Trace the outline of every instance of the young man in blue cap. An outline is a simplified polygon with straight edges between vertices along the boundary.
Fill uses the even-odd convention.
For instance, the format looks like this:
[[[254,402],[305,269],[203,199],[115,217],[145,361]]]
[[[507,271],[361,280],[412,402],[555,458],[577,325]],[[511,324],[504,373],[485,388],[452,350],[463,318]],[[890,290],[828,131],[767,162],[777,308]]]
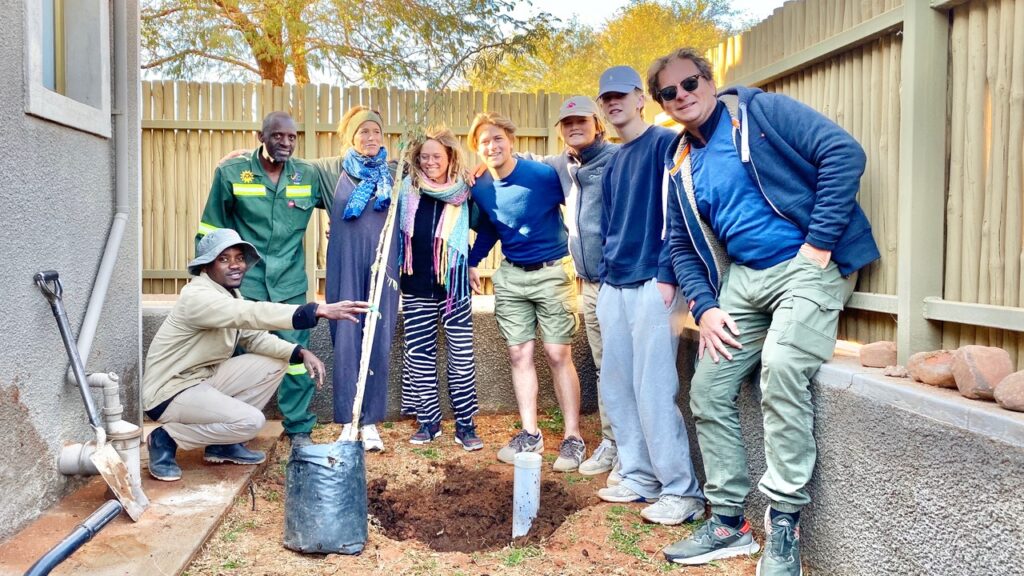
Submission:
[[[797,576],[801,574],[799,512],[811,501],[807,488],[816,460],[810,378],[833,353],[840,311],[854,290],[857,270],[880,257],[868,220],[855,200],[866,155],[851,135],[816,111],[784,95],[744,87],[730,88],[717,95],[709,62],[695,50],[683,48],[654,62],[648,73],[648,90],[670,116],[686,127],[664,160],[671,173],[669,200],[671,254],[676,274],[700,332],[697,367],[691,385],[691,403],[707,477],[706,489],[713,516],[691,536],[665,549],[666,558],[680,564],[698,564],[759,550],[744,515],[744,502],[751,487],[736,401],[741,383],[759,367],[766,470],[758,486],[771,502],[765,513],[766,549],[757,566],[759,576]]]
[[[679,385],[675,362],[681,321],[685,311],[676,297],[676,281],[665,237],[663,205],[664,173],[663,160],[676,133],[647,123],[642,116],[645,101],[639,74],[627,66],[615,66],[601,75],[598,99],[606,120],[614,126],[624,142],[602,177],[603,201],[602,234],[604,244],[597,312],[604,346],[600,380],[601,394],[617,441],[621,483],[598,491],[598,497],[611,502],[655,502],[640,512],[650,522],[673,525],[704,518],[704,501],[694,473],[686,428],[675,400]]]
[[[231,229],[219,228],[204,236],[197,245],[197,256],[187,267],[196,278],[183,289],[177,302],[155,336],[148,351],[142,389],[142,403],[148,417],[162,424],[148,436],[149,472],[157,480],[170,481],[181,479],[181,470],[175,458],[177,448],[190,449],[205,446],[204,460],[213,463],[258,464],[266,460],[263,452],[250,450],[242,444],[256,435],[265,423],[262,409],[284,377],[288,364],[302,363],[319,385],[323,383],[324,365],[311,351],[273,335],[266,330],[309,329],[321,318],[356,321],[356,315],[368,312],[368,303],[345,301],[320,305],[312,303],[301,306],[245,300],[238,291],[247,270],[261,258],[256,249]],[[233,357],[237,344],[245,348],[246,353]]]

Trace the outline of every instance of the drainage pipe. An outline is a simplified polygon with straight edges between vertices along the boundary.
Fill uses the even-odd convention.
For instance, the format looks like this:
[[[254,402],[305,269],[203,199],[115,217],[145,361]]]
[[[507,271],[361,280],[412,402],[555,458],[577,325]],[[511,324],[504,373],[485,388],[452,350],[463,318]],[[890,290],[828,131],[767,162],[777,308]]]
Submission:
[[[90,540],[122,511],[123,507],[115,498],[106,502],[90,515],[83,523],[79,525],[67,536],[38,560],[25,572],[25,576],[41,576],[49,574],[54,568],[69,557],[83,545]]]
[[[114,192],[114,215],[101,261],[87,307],[83,323],[78,335],[77,344],[83,366],[87,368],[92,346],[118,256],[124,233],[129,219],[130,197],[131,190],[128,185],[132,174],[127,160],[130,150],[128,144],[130,118],[127,114],[128,98],[128,78],[129,74],[127,48],[127,2],[113,2],[113,43],[114,57],[113,61],[114,95],[112,107],[115,169]],[[74,375],[69,368],[66,377],[69,384],[75,384]]]
[[[91,388],[102,388],[103,392],[102,424],[106,432],[106,438],[113,446],[128,469],[132,484],[141,488],[140,461],[140,447],[143,430],[138,426],[122,419],[123,407],[120,401],[118,376],[114,373],[92,373],[85,378]],[[61,473],[67,475],[90,475],[99,473],[90,458],[96,449],[95,442],[88,442],[83,444],[73,444],[65,446],[61,451],[58,461],[58,468]]]

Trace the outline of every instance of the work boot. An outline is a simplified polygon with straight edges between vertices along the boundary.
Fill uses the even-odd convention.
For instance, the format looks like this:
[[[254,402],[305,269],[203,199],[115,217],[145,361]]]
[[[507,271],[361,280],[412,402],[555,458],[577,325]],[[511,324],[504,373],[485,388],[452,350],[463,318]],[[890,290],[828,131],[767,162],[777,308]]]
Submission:
[[[290,440],[291,446],[292,448],[308,446],[314,444],[309,433],[298,432],[296,433],[291,433],[287,434]]]
[[[590,457],[584,461],[579,465],[578,472],[582,475],[595,475],[611,471],[616,461],[617,453],[617,448],[615,442],[605,437],[601,442]]]
[[[467,451],[474,451],[482,449],[484,445],[482,441],[477,434],[474,424],[470,424],[464,425],[456,423],[455,442],[461,445]]]
[[[544,448],[542,434],[539,430],[535,436],[529,433],[524,429],[518,432],[510,441],[507,445],[501,448],[497,453],[497,458],[501,461],[510,464],[514,464],[516,454],[523,452],[527,452],[542,453]]]
[[[766,539],[765,550],[757,566],[756,572],[757,576],[800,576],[802,572],[800,550],[800,531],[798,522],[791,514],[776,512],[775,518],[771,518],[770,507],[765,512],[765,529]]]
[[[667,560],[674,563],[686,565],[701,565],[717,560],[737,556],[755,554],[759,549],[759,545],[753,540],[749,522],[744,520],[738,529],[723,523],[717,516],[713,515],[689,536],[665,548],[663,552]]]
[[[266,458],[266,454],[262,451],[256,451],[250,450],[240,443],[235,444],[221,445],[210,445],[205,448],[204,455],[204,461],[210,463],[231,463],[243,465],[253,465],[263,463]]]
[[[426,444],[441,436],[442,432],[440,422],[436,422],[434,423],[420,423],[417,432],[412,435],[409,441],[411,444],[418,445]]]
[[[175,459],[177,444],[161,426],[151,432],[147,442],[149,457],[148,470],[155,479],[163,481],[175,481],[181,478],[182,472]]]
[[[559,455],[553,463],[553,470],[559,472],[569,472],[577,470],[584,458],[586,453],[586,448],[584,442],[580,437],[573,436],[564,439],[560,445],[559,451]]]

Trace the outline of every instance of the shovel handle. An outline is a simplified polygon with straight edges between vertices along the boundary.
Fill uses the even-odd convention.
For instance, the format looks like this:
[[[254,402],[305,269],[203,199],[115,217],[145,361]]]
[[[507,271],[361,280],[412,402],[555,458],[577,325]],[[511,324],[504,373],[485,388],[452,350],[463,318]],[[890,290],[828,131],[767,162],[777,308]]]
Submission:
[[[35,282],[49,303],[58,325],[58,328],[70,360],[72,371],[78,382],[80,390],[90,422],[94,428],[102,428],[99,414],[88,388],[84,366],[77,349],[63,304],[62,297],[63,291],[58,272],[53,270],[39,272],[34,275]]]
[[[58,272],[54,270],[49,270],[36,273],[34,276],[34,281],[48,301],[52,305],[62,297],[62,285],[60,281]]]

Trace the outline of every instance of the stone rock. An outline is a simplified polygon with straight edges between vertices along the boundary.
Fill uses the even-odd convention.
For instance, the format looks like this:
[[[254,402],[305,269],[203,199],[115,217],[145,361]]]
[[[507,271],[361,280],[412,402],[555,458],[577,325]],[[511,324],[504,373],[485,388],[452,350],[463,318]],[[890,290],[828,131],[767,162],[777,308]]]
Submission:
[[[996,386],[994,394],[995,400],[1002,408],[1020,412],[1024,412],[1024,371],[1020,371],[1009,375],[1005,378]]]
[[[888,377],[903,378],[908,378],[908,371],[904,366],[900,365],[891,365],[885,367],[883,371],[883,375]]]
[[[861,346],[859,357],[861,365],[866,367],[883,368],[897,363],[897,356],[896,343],[889,341],[878,341]]]
[[[1000,348],[974,345],[970,345],[959,348],[954,354],[952,366],[952,371],[958,388],[962,396],[975,399],[993,400],[995,386],[1013,372],[1013,365],[1008,352]]]
[[[954,352],[947,350],[937,350],[917,353],[908,358],[907,370],[913,379],[930,385],[946,388],[956,389],[957,385],[952,370]]]

